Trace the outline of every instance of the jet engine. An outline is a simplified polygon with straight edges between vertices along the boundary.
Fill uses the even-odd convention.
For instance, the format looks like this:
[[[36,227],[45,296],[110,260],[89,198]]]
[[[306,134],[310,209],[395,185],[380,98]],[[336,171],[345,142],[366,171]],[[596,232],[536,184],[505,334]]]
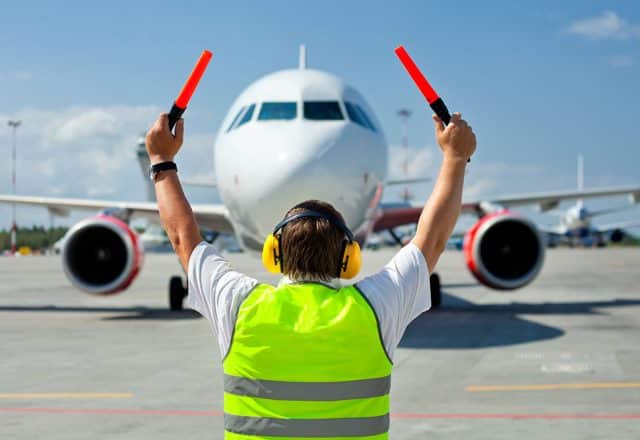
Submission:
[[[64,271],[67,277],[74,286],[88,293],[100,295],[114,294],[124,290],[132,283],[142,266],[144,250],[136,233],[124,222],[114,217],[103,215],[78,222],[67,234],[62,249],[62,260]]]
[[[508,211],[502,211],[497,213],[484,216],[466,233],[463,246],[463,250],[468,268],[478,281],[487,286],[495,289],[506,290],[517,289],[531,282],[538,274],[543,264],[545,248],[542,238],[535,224],[528,220]]]

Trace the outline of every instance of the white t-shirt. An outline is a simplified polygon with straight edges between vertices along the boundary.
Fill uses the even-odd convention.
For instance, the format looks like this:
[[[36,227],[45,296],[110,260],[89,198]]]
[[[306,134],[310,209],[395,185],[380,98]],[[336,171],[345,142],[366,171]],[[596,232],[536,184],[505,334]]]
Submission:
[[[369,302],[378,318],[383,342],[388,355],[393,359],[393,354],[405,330],[411,321],[431,307],[428,269],[423,254],[414,244],[410,243],[401,249],[381,271],[357,281],[356,286]],[[234,270],[226,259],[212,246],[203,241],[194,250],[190,257],[188,268],[188,290],[187,305],[198,312],[208,320],[217,339],[222,357],[226,355],[229,349],[240,305],[259,281]],[[340,279],[328,283],[333,287],[340,287]],[[285,277],[280,283],[292,282]]]

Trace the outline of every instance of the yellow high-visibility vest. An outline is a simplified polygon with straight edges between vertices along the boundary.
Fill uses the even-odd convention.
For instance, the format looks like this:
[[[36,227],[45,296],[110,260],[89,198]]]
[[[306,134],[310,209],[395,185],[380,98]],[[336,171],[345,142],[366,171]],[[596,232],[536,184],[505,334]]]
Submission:
[[[364,440],[388,440],[390,379],[392,364],[384,348],[376,315],[366,298],[353,286],[337,289],[318,283],[299,283],[275,287],[259,284],[240,305],[230,348],[224,360],[224,420],[226,440],[279,440],[309,438]]]

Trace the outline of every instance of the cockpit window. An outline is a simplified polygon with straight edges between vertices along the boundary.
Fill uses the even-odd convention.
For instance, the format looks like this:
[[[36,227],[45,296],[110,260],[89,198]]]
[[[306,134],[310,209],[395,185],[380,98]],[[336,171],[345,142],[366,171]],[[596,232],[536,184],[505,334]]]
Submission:
[[[239,121],[236,128],[237,128],[243,125],[251,120],[255,109],[256,104],[251,104],[247,109],[240,120]]]
[[[345,102],[345,105],[349,119],[353,122],[365,128],[369,128],[369,127],[365,120],[362,116],[360,112],[356,109],[355,104],[349,102]]]
[[[261,107],[258,117],[258,120],[290,120],[296,118],[297,110],[297,106],[296,102],[264,102]]]
[[[375,127],[368,116],[360,106],[356,104],[348,102],[345,102],[345,106],[350,120],[359,125],[363,127],[371,130],[375,132],[376,131]]]
[[[305,119],[312,120],[343,120],[344,118],[338,102],[336,101],[308,101],[304,103],[303,113]]]
[[[238,112],[228,127],[226,131],[228,132],[232,130],[232,129],[235,125],[240,117],[243,113],[246,108],[246,106],[243,106]]]
[[[364,118],[371,130],[375,132],[377,130],[376,129],[373,123],[365,111],[360,106],[356,105],[357,110],[358,109],[362,116]]]

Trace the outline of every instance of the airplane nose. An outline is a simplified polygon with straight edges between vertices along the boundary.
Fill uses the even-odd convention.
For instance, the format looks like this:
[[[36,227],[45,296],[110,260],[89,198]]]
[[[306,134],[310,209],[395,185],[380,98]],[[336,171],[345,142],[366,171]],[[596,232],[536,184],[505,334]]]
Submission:
[[[337,181],[348,178],[345,165],[340,156],[341,147],[339,136],[326,133],[323,136],[305,139],[299,139],[294,145],[290,145],[288,152],[281,151],[274,164],[273,177],[269,182],[265,182],[261,187],[262,199],[277,200],[283,204],[282,208],[288,208],[294,200],[300,201],[311,198],[324,199],[330,194],[335,193],[333,189]],[[318,182],[323,182],[319,186]]]
[[[261,212],[256,217],[257,229],[266,234],[271,231],[275,223],[281,219],[287,210],[304,200],[315,199],[325,201],[331,204],[345,216],[345,221],[352,227],[359,226],[365,218],[348,218],[353,213],[363,213],[376,188],[376,174],[386,167],[385,156],[372,151],[367,155],[366,150],[372,148],[371,143],[360,142],[348,133],[349,128],[337,123],[335,127],[326,127],[314,133],[312,129],[297,138],[297,142],[272,148],[287,148],[289,150],[276,152],[270,178],[264,180],[256,191],[256,205]],[[372,174],[369,170],[376,170]]]

